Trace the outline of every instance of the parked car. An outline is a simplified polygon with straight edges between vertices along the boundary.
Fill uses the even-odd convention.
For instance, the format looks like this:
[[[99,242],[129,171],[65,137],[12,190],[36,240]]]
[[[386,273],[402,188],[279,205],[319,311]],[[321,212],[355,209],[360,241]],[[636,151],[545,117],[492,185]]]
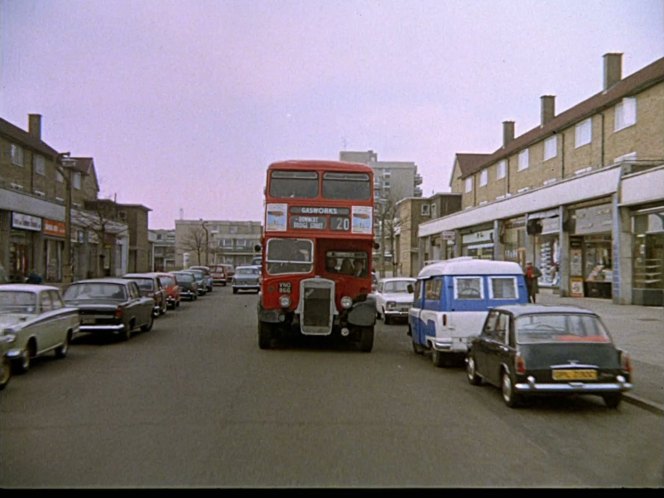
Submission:
[[[53,286],[37,284],[0,284],[0,330],[6,341],[10,342],[7,355],[18,372],[27,372],[33,359],[53,351],[58,359],[66,356],[72,339],[79,333],[80,321],[76,308],[66,305],[59,289]]]
[[[180,287],[176,279],[175,275],[169,272],[156,272],[156,274],[159,278],[166,294],[167,307],[171,309],[175,309],[180,306],[181,298],[181,292]]]
[[[198,295],[203,296],[207,294],[208,290],[208,285],[207,280],[205,274],[202,270],[193,268],[189,268],[185,271],[188,271],[194,274],[198,287]]]
[[[622,394],[632,388],[631,380],[632,370],[629,355],[615,346],[599,315],[594,312],[574,306],[553,306],[527,304],[496,307],[490,310],[479,335],[471,340],[466,360],[467,379],[471,384],[478,385],[485,381],[500,388],[504,402],[511,407],[517,406],[528,396],[549,395],[593,394],[601,396],[608,407],[616,409],[622,398]]]
[[[170,272],[175,276],[180,288],[180,294],[182,299],[186,299],[190,301],[195,301],[198,297],[198,285],[195,274],[189,271],[183,270]]]
[[[408,285],[414,286],[416,278],[402,277],[390,277],[379,280],[374,291],[377,319],[384,319],[385,324],[389,324],[396,319],[407,319],[409,310],[413,302],[413,293],[409,292]]]
[[[64,293],[64,300],[68,305],[77,307],[80,317],[80,332],[99,334],[111,334],[127,341],[136,329],[146,332],[153,328],[155,302],[153,298],[142,294],[136,281],[131,279],[110,277],[82,280],[75,282],[68,286]]]
[[[6,387],[10,380],[12,375],[11,361],[9,355],[8,355],[12,338],[10,336],[0,335],[0,390],[2,390]]]
[[[161,281],[161,278],[155,273],[129,273],[122,276],[122,278],[136,281],[142,294],[145,296],[153,298],[154,302],[154,306],[153,313],[156,318],[166,313],[168,308],[167,297],[167,293]]]
[[[260,279],[261,271],[259,266],[239,266],[236,267],[232,282],[232,289],[234,294],[236,294],[240,291],[253,291],[257,293],[260,291]]]
[[[213,285],[220,285],[225,286],[231,281],[233,273],[232,265],[228,264],[218,264],[210,266],[210,271],[213,281]]]
[[[208,266],[192,266],[188,268],[190,270],[203,272],[204,276],[205,287],[208,292],[212,292],[214,284],[210,269]]]

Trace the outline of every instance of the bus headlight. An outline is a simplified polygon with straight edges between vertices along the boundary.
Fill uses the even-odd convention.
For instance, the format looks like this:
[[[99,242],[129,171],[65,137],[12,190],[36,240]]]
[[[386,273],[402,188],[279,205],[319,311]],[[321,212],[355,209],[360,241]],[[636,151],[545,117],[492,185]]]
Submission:
[[[386,308],[391,310],[396,308],[396,302],[394,301],[389,301],[387,302],[386,303]]]
[[[351,308],[353,301],[351,297],[347,296],[343,296],[341,299],[341,304],[342,308],[347,309]]]
[[[288,308],[291,304],[291,299],[289,295],[280,295],[279,298],[279,303],[282,308]]]

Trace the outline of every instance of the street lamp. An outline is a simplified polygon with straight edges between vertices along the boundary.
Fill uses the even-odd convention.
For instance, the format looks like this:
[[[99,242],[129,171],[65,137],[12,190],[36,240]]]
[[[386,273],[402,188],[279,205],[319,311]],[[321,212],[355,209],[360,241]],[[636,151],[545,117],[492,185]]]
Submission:
[[[70,152],[58,153],[56,167],[62,176],[65,182],[65,229],[64,254],[63,283],[72,283],[73,266],[71,243],[71,219],[72,199],[71,170],[76,164],[76,160],[70,157]]]
[[[202,227],[205,232],[205,265],[209,267],[208,261],[209,263],[209,232],[206,226],[206,222],[201,220],[201,223]]]

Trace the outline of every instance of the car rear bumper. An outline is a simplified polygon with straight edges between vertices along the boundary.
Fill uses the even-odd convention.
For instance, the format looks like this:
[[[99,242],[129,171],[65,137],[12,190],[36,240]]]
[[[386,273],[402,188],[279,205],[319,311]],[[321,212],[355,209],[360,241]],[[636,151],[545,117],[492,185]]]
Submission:
[[[533,377],[528,377],[527,382],[515,384],[515,390],[520,393],[529,393],[534,394],[539,393],[543,394],[550,393],[577,393],[584,394],[615,393],[628,391],[633,388],[633,384],[627,381],[620,375],[616,382],[608,382],[596,383],[584,382],[548,383],[537,383]]]
[[[115,325],[80,325],[80,332],[93,333],[118,333],[122,332],[125,328],[123,324],[119,324]]]

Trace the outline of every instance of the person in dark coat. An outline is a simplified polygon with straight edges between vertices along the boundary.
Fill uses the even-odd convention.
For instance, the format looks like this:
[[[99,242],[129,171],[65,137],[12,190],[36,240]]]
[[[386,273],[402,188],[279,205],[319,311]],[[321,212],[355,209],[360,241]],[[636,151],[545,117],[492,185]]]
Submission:
[[[538,292],[538,279],[542,274],[540,270],[529,261],[526,265],[525,276],[527,287],[528,292],[529,302],[536,303],[536,295]]]
[[[41,284],[43,280],[41,276],[34,270],[31,270],[26,279],[26,283],[35,284]]]

